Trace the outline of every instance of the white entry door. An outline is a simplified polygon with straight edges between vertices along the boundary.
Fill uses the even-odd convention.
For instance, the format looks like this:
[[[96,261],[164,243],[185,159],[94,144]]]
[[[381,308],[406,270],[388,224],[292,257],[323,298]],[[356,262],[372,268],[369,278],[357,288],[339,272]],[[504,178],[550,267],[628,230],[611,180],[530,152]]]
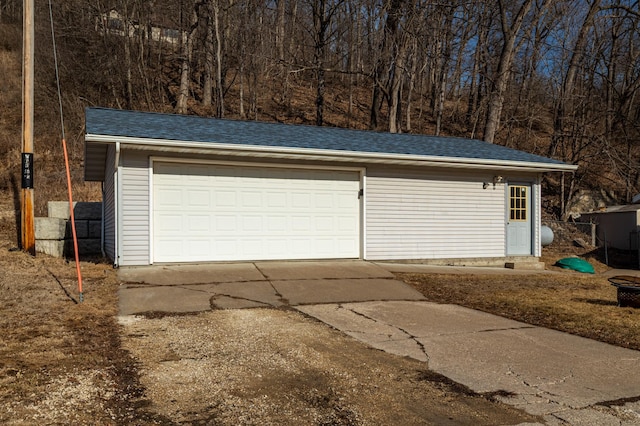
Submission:
[[[252,260],[355,258],[360,257],[360,173],[356,171],[263,167],[216,164],[196,164],[153,161],[152,235],[153,262],[239,261]]]
[[[510,184],[508,188],[507,227],[507,255],[532,255],[532,249],[531,186],[530,184]]]

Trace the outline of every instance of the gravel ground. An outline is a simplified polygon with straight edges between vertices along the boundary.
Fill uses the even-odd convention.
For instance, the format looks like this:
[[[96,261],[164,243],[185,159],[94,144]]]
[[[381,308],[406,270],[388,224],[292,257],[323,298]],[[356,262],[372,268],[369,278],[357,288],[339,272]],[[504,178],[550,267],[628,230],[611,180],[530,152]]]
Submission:
[[[124,329],[123,345],[140,363],[141,383],[151,404],[147,408],[158,421],[183,424],[275,424],[353,425],[384,424],[514,424],[535,421],[533,417],[496,402],[485,396],[476,395],[442,377],[428,371],[426,364],[374,350],[316,321],[294,311],[270,309],[212,311],[188,316],[141,317],[137,316],[120,317]]]

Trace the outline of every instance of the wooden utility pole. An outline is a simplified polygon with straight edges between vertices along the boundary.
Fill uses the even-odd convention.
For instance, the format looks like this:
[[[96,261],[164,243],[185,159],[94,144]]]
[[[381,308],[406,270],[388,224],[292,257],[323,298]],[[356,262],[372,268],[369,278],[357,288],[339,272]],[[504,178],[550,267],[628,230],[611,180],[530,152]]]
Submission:
[[[33,148],[34,84],[34,69],[35,65],[34,54],[34,0],[23,0],[23,105],[22,146],[22,162],[21,217],[21,248],[30,254],[35,256],[34,196],[33,187]]]

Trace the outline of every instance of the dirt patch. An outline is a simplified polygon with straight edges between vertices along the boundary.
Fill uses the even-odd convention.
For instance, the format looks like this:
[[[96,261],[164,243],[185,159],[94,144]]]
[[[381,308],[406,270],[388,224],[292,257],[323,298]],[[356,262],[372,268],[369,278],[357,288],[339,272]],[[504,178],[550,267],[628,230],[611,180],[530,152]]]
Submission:
[[[141,364],[141,381],[152,404],[147,408],[161,417],[188,424],[312,424],[325,425],[396,424],[400,418],[403,424],[513,424],[536,420],[516,410],[469,391],[426,369],[425,364],[372,349],[319,322],[294,311],[269,309],[211,311],[192,316],[154,318],[126,317],[124,345]]]

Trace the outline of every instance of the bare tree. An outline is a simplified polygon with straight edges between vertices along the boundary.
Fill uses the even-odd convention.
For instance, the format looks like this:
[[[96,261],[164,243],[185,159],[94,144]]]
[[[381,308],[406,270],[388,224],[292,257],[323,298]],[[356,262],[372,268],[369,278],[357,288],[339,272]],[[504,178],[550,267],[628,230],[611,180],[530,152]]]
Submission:
[[[496,71],[492,82],[483,139],[493,144],[500,120],[504,101],[504,96],[510,76],[510,70],[514,55],[514,51],[516,40],[526,16],[534,3],[534,0],[524,0],[519,6],[513,15],[512,19],[509,19],[510,13],[504,0],[498,0],[498,6],[500,14],[501,32],[503,38],[501,50]],[[539,7],[538,13],[542,13],[546,8],[550,0],[544,0]]]
[[[336,14],[343,4],[345,0],[312,0],[311,7],[313,22],[314,49],[313,64],[316,76],[316,125],[322,126],[324,121],[325,88],[326,84],[325,75],[326,74],[325,67],[327,47],[331,38],[334,34],[331,27],[333,19]]]
[[[404,53],[404,50],[399,48],[401,42],[400,25],[402,18],[403,10],[406,0],[388,0],[385,4],[384,9],[386,13],[382,35],[379,45],[377,59],[373,73],[373,90],[370,113],[370,123],[369,127],[373,129],[377,128],[379,124],[379,113],[383,99],[386,97],[390,103],[389,85],[397,84],[397,82],[392,82],[398,65],[396,62],[399,53]],[[394,129],[397,123],[393,123]]]
[[[190,91],[191,65],[194,39],[198,25],[198,10],[202,4],[197,2],[192,11],[190,21],[186,42],[183,44],[181,58],[180,83],[176,106],[176,112],[179,114],[186,114],[188,110],[188,100]]]
[[[569,64],[562,82],[561,89],[555,108],[554,132],[548,151],[548,156],[555,156],[558,145],[561,144],[564,137],[566,116],[573,94],[576,77],[580,64],[585,54],[585,49],[589,40],[588,35],[593,26],[595,17],[601,6],[601,0],[592,0],[589,9],[579,30],[575,43],[573,47]]]

